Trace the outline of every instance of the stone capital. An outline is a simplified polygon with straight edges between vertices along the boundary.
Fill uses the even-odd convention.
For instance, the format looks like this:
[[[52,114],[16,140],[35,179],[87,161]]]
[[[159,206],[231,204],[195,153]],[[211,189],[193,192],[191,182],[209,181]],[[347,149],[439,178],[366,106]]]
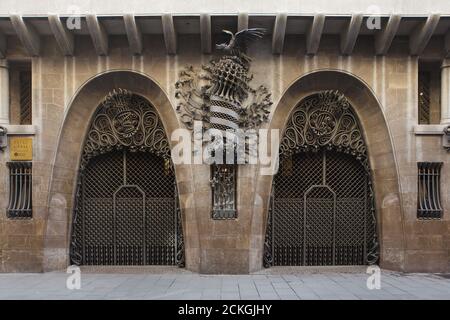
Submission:
[[[441,124],[450,124],[450,59],[444,59],[441,66]]]
[[[9,67],[9,65],[7,59],[0,59],[0,68],[4,68],[8,69]]]
[[[450,58],[445,59],[443,60],[441,65],[441,69],[450,68]]]

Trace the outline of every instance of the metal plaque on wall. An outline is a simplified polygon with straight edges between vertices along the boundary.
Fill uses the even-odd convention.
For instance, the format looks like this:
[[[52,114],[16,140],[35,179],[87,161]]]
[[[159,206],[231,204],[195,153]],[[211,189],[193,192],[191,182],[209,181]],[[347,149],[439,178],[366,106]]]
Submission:
[[[11,137],[10,140],[10,160],[13,161],[31,161],[33,158],[33,141],[31,137]]]

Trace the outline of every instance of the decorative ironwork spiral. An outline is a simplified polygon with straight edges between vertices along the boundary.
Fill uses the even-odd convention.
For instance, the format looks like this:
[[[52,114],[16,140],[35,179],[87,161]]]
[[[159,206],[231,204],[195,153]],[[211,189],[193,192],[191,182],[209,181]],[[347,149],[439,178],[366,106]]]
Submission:
[[[101,106],[94,116],[89,132],[84,145],[81,163],[81,168],[84,168],[89,159],[99,154],[105,153],[115,149],[128,148],[132,151],[149,151],[166,158],[170,158],[170,147],[162,124],[156,111],[150,105],[147,100],[124,89],[114,90],[106,96]]]
[[[294,111],[287,125],[280,147],[280,155],[295,153],[295,150],[302,150],[315,149],[319,147],[327,147],[353,154],[360,158],[366,158],[366,148],[357,119],[352,110],[348,101],[343,95],[336,91],[324,91],[305,99]]]
[[[373,186],[371,182],[371,171],[367,155],[367,149],[358,119],[346,97],[337,91],[323,91],[306,98],[295,108],[288,121],[280,146],[280,161],[285,164],[291,162],[293,155],[300,152],[317,151],[321,149],[332,150],[349,154],[356,158],[364,167],[368,180],[368,219],[371,231],[374,235],[367,244],[367,253],[365,259],[367,264],[377,263],[379,256],[379,245],[376,230],[376,222]],[[267,229],[264,247],[264,266],[269,267],[273,265],[272,246],[273,208],[270,208],[267,223]]]
[[[79,206],[82,194],[82,182],[88,170],[87,164],[100,154],[123,149],[125,156],[130,150],[130,154],[136,154],[135,151],[152,153],[156,155],[155,159],[163,158],[163,168],[166,176],[174,174],[170,156],[170,147],[161,121],[155,109],[147,100],[124,89],[116,89],[107,95],[94,115],[86,137],[82,152],[78,182],[75,195],[75,203],[72,224],[70,255],[71,262],[77,265],[84,264],[82,250],[83,244],[82,233],[82,210]],[[179,205],[177,188],[175,183],[175,213],[176,231],[175,262],[179,267],[184,267],[184,244],[181,217],[181,212]],[[163,255],[161,250],[157,255],[157,260],[162,262],[162,259],[170,260],[167,255]],[[163,210],[165,202],[161,202],[159,210]],[[161,184],[156,184],[160,190],[164,190]],[[132,163],[137,164],[140,158],[136,158]],[[172,232],[173,228],[166,227],[166,231]],[[147,185],[156,183],[153,181],[146,181]],[[102,185],[99,189],[108,188],[108,185]],[[123,156],[124,161],[129,157]]]

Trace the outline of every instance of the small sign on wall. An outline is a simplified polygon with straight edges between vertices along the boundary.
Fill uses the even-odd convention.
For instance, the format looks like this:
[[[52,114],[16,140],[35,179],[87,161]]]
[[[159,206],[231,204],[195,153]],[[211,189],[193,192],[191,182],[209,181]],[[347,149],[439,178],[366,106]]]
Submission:
[[[31,161],[33,158],[33,144],[32,146],[33,141],[31,137],[11,137],[10,140],[9,151],[10,149],[10,160],[13,161]]]

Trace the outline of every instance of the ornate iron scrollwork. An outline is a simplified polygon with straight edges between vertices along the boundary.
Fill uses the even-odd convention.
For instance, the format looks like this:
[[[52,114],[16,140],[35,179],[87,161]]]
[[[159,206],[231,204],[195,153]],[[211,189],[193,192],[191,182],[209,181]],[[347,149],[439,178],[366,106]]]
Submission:
[[[208,65],[203,65],[201,70],[196,70],[193,66],[189,66],[180,72],[179,80],[175,83],[176,91],[175,97],[181,100],[177,107],[181,120],[187,127],[192,129],[194,121],[202,121],[204,128],[215,128],[220,130],[253,129],[258,128],[262,122],[267,121],[272,103],[269,91],[263,86],[254,89],[249,85],[254,76],[249,73],[251,59],[245,53],[248,43],[261,38],[266,33],[264,29],[255,28],[243,30],[235,34],[228,31],[223,31],[231,36],[230,42],[221,44],[216,46],[227,53],[217,59],[212,59]]]
[[[150,107],[147,101],[143,98],[127,90],[119,89],[113,91],[106,96],[100,108],[96,113],[83,148],[83,154],[81,162],[81,169],[83,169],[90,158],[100,154],[108,152],[115,149],[128,148],[132,151],[147,151],[152,152],[165,158],[170,158],[170,147],[163,127],[156,110]]]
[[[188,128],[193,129],[195,121],[201,121],[203,130],[214,129],[222,134],[222,139],[214,139],[214,145],[209,146],[212,150],[211,154],[223,154],[225,160],[232,151],[235,159],[239,136],[234,134],[238,130],[258,129],[262,123],[268,121],[270,110],[272,104],[270,92],[264,86],[260,86],[255,89],[250,86],[253,75],[249,73],[251,60],[245,53],[248,42],[260,39],[265,33],[264,29],[255,28],[243,30],[235,34],[229,31],[223,31],[231,36],[230,42],[217,45],[217,49],[223,50],[226,54],[217,59],[211,60],[208,65],[203,65],[201,70],[197,70],[190,66],[186,67],[180,74],[179,79],[176,83],[176,98],[180,100],[177,109],[181,120]],[[217,219],[236,218],[235,184],[236,178],[236,168],[231,168],[227,165],[223,166],[222,158],[212,170],[211,185],[213,193],[213,204],[212,217]],[[249,148],[247,141],[241,142],[244,146],[238,147],[241,151],[245,147],[244,154],[248,155],[252,153],[255,148]]]
[[[185,268],[185,259],[184,240],[182,224],[181,211],[180,205],[179,207],[178,190],[175,182],[175,191],[176,199],[175,203],[176,213],[176,229],[177,227],[176,234],[176,265],[181,268]]]
[[[144,98],[123,89],[116,89],[107,95],[94,115],[82,151],[79,178],[76,190],[70,249],[70,258],[72,263],[77,264],[112,265],[173,264],[184,267],[184,245],[181,216],[174,172],[171,161],[169,144],[162,124],[155,109]]]
[[[221,164],[212,166],[212,178],[210,181],[213,191],[213,210],[212,215],[213,219],[231,219],[236,218],[236,166],[232,165]]]
[[[290,118],[280,145],[280,155],[292,153],[299,150],[306,151],[322,147],[333,148],[337,150],[353,154],[359,159],[366,158],[366,148],[361,131],[355,116],[345,96],[336,91],[324,91],[306,99],[302,102],[301,106],[296,108]]]
[[[247,74],[249,69],[239,57],[224,56],[216,60],[211,60],[210,65],[203,66],[201,71],[189,66],[180,72],[180,77],[176,84],[176,96],[180,101],[176,108],[181,120],[188,128],[192,129],[195,121],[201,121],[204,129],[215,128],[221,130],[256,129],[264,122],[268,121],[268,117],[272,103],[270,94],[267,88],[262,85],[253,90],[248,84],[253,76]]]
[[[272,250],[273,236],[273,204],[274,194],[273,185],[272,188],[270,196],[270,200],[267,219],[266,232],[264,245],[263,252],[263,266],[266,268],[273,266],[273,254]]]
[[[357,206],[366,203],[367,210],[364,218],[367,222],[366,233],[367,237],[364,241],[365,264],[375,264],[379,257],[379,247],[376,229],[376,222],[374,196],[366,146],[358,120],[345,96],[337,91],[324,91],[306,98],[294,110],[288,121],[280,146],[280,171],[273,181],[278,179],[285,185],[280,187],[288,199],[273,199],[277,191],[272,190],[271,203],[268,216],[267,227],[264,249],[264,267],[270,267],[274,262],[273,252],[274,238],[273,230],[274,224],[273,219],[277,213],[275,209],[274,201],[288,211],[293,210],[299,206],[304,209],[305,218],[308,209],[303,198],[307,190],[297,190],[300,182],[289,181],[280,177],[284,176],[291,176],[293,172],[305,175],[310,178],[303,178],[307,183],[317,186],[327,186],[326,177],[339,169],[339,161],[347,161],[347,166],[351,166],[357,180],[367,180],[367,184],[360,187],[367,188],[365,195],[367,202],[358,199],[352,200],[342,198],[333,206],[338,214],[348,209],[340,209],[340,206]],[[309,160],[307,156],[304,161],[305,166],[292,168],[294,157],[299,154],[309,154],[323,150],[323,160]],[[298,260],[298,256],[309,254],[306,248],[298,248],[299,252],[295,253],[295,248],[290,248],[285,254],[290,255],[290,264]],[[365,173],[361,173],[350,161],[338,156],[340,154],[347,154],[361,164]],[[315,177],[325,165],[331,165],[330,169],[324,170],[323,179]],[[349,181],[343,192],[354,193],[351,188],[352,182]],[[316,206],[323,206],[326,200],[320,201],[317,197]],[[289,200],[291,194],[299,194],[295,198]],[[325,152],[330,154],[331,159],[327,160]],[[347,256],[346,249],[339,249]],[[304,219],[298,223],[307,224]],[[354,201],[347,205],[345,201]],[[322,212],[316,208],[312,211]],[[303,235],[305,237],[304,231],[300,231]],[[301,260],[305,261],[305,255]]]

